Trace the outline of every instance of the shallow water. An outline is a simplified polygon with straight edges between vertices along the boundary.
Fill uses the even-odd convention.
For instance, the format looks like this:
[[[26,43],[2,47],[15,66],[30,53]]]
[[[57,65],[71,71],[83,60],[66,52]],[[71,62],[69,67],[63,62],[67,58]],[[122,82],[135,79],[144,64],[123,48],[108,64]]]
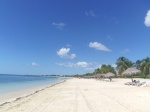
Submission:
[[[31,76],[15,75],[6,75],[2,74],[1,76],[0,74],[0,94],[2,94],[16,91],[18,90],[31,88],[40,86],[44,86],[54,84],[62,80],[61,78],[52,78],[48,77],[36,76]]]

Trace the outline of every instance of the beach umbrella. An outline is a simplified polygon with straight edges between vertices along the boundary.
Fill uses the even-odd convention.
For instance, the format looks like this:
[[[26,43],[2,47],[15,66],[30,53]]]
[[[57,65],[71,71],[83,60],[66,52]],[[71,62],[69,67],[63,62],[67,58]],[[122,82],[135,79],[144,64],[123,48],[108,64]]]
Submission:
[[[95,77],[97,78],[99,78],[104,75],[101,74],[96,74]]]
[[[111,81],[114,76],[115,78],[115,74],[114,74],[110,72],[106,73],[108,74],[104,74],[104,76],[105,78],[109,78],[110,80]]]
[[[135,68],[129,68],[123,72],[122,75],[127,76],[137,75],[141,73],[141,71]]]
[[[111,78],[115,76],[116,75],[110,72],[106,73],[108,74],[104,74],[105,79],[106,78],[110,78],[111,76]]]
[[[131,76],[131,79],[133,83],[132,75],[137,75],[141,73],[141,71],[135,68],[129,68],[125,70],[122,74],[124,76]]]
[[[83,77],[88,79],[95,78],[93,76],[83,76]]]

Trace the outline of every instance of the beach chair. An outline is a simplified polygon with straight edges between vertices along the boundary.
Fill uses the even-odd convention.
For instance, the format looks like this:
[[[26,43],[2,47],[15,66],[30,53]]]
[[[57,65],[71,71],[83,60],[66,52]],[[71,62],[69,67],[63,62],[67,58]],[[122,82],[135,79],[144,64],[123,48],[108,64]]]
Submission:
[[[143,82],[138,85],[142,87],[148,86],[146,82]]]
[[[130,85],[134,86],[137,85],[137,81],[135,80],[131,82],[123,83],[126,85]]]
[[[126,85],[131,85],[132,82],[126,82],[128,83],[123,83]]]
[[[141,87],[146,87],[150,86],[150,83],[145,82],[141,82],[141,83],[136,84]]]
[[[136,85],[136,83],[134,82],[128,82],[123,84],[127,85]]]

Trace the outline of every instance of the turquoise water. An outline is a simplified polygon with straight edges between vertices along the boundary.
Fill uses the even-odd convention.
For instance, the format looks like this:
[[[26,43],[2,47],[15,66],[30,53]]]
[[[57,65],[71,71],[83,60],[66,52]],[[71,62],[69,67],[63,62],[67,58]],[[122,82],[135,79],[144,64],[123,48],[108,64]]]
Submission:
[[[1,74],[0,77],[0,94],[5,94],[18,91],[26,89],[28,89],[36,87],[43,87],[57,83],[62,81],[63,80],[62,78],[58,78],[54,77],[55,78],[50,77],[34,76],[17,75],[9,75]]]

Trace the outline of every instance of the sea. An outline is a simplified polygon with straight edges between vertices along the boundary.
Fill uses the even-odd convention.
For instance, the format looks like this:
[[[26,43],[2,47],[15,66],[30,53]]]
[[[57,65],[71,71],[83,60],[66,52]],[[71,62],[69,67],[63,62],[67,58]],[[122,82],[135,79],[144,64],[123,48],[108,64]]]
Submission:
[[[7,100],[14,97],[18,97],[16,95],[20,96],[24,93],[28,93],[33,92],[37,89],[39,89],[50,86],[57,83],[62,82],[67,79],[65,79],[60,77],[49,77],[45,76],[31,75],[20,75],[4,74],[0,74],[0,103],[5,100]],[[19,91],[24,91],[22,92]]]

